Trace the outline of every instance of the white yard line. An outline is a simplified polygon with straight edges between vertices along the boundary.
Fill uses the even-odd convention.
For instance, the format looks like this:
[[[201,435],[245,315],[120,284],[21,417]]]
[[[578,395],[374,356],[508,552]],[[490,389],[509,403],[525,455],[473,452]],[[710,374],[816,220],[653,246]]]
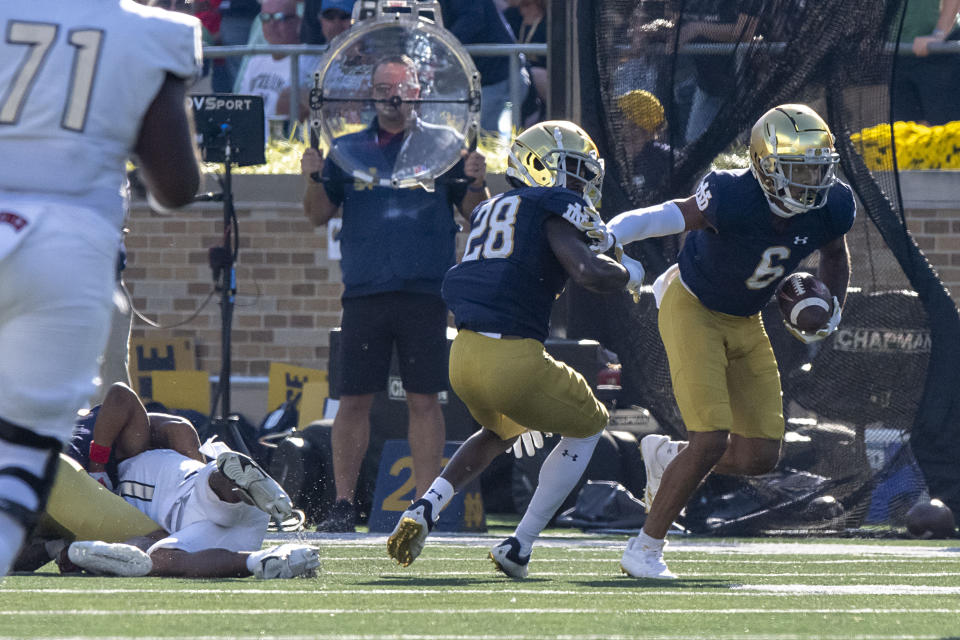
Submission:
[[[316,595],[382,596],[387,595],[549,595],[583,597],[585,592],[578,590],[522,588],[505,586],[514,583],[505,581],[503,587],[483,589],[471,588],[451,588],[445,585],[432,588],[409,588],[331,589],[320,587],[313,589],[261,589],[257,588],[161,589],[140,588],[120,589],[57,588],[42,589],[34,588],[19,589],[15,588],[3,589],[0,593],[31,593],[49,595],[114,595],[127,594],[230,595],[234,597],[245,595],[265,596]],[[791,596],[817,594],[894,596],[917,595],[960,595],[960,587],[912,585],[810,585],[800,584],[762,585],[734,585],[695,594],[698,599],[712,596],[727,597],[754,597]],[[651,581],[637,581],[623,577],[624,586],[636,586],[636,591],[613,590],[589,592],[589,597],[610,597],[618,599],[667,595],[676,596],[692,596],[690,589],[650,589]],[[0,615],[9,615],[10,611],[0,610]]]
[[[750,578],[757,577],[774,579],[799,577],[844,579],[851,577],[878,577],[902,579],[905,573],[900,572],[847,572],[840,573],[820,572],[743,572],[718,570],[711,572],[697,572],[683,571],[681,578]],[[531,569],[530,578],[563,577],[569,578],[586,577],[618,577],[614,571],[595,571],[591,572],[571,571],[539,571]],[[413,571],[407,570],[402,573],[389,572],[389,575],[424,578],[435,577],[477,577],[483,573],[476,571]],[[947,577],[959,577],[960,572],[911,572],[907,575],[912,578]],[[357,575],[357,571],[334,571],[324,570],[323,574],[332,576]],[[616,568],[616,560],[611,559],[604,562]],[[491,568],[489,573],[494,576],[498,575]]]
[[[714,610],[699,608],[527,608],[514,611],[506,611],[502,608],[489,608],[462,609],[336,608],[293,609],[282,608],[274,609],[146,609],[114,610],[77,609],[65,610],[22,610],[10,612],[0,611],[0,617],[59,616],[117,616],[215,616],[219,615],[242,616],[278,615],[289,616],[304,615],[488,615],[514,615],[523,617],[527,615],[584,614],[672,614],[683,615],[713,613],[725,615],[758,614],[762,615],[833,614],[849,615],[900,614],[960,614],[960,608],[787,608],[780,609],[762,608],[726,608]]]
[[[954,561],[960,568],[960,553],[957,557],[934,555],[928,557],[892,558],[884,557],[879,559],[874,557],[866,556],[850,559],[841,558],[826,560],[803,559],[799,560],[761,560],[731,557],[717,560],[711,559],[710,562],[764,565],[801,565],[872,564],[879,562],[884,564],[907,563],[914,565],[926,562],[931,563],[936,562],[940,567],[945,562]],[[536,564],[549,563],[577,564],[592,563],[606,563],[615,562],[618,556],[608,554],[604,557],[585,558],[581,556],[560,558],[544,558],[537,556],[535,551],[532,562]],[[321,557],[324,562],[369,562],[373,563],[392,562],[385,555],[345,556],[325,556],[321,548]],[[429,549],[418,559],[417,563],[434,562],[465,561],[462,556],[440,556],[433,554]],[[700,559],[677,557],[672,545],[666,553],[671,564],[680,563],[703,564],[706,560]],[[478,555],[474,560],[489,562],[488,558]]]
[[[637,640],[638,636],[612,635],[530,635],[508,634],[501,635],[477,634],[428,635],[410,634],[388,634],[343,634],[274,636],[270,635],[242,636],[193,636],[190,640]],[[793,634],[711,634],[703,636],[685,635],[644,635],[642,640],[810,640],[812,636]],[[815,640],[942,640],[942,635],[851,635],[817,635]],[[96,640],[129,640],[128,636],[114,637],[99,635]],[[138,640],[169,640],[169,637],[144,637],[138,636]],[[79,640],[85,636],[72,636],[70,637],[56,637],[60,640]],[[0,640],[7,640],[1,636]]]
[[[895,556],[899,558],[939,558],[960,560],[960,547],[943,547],[914,544],[907,545],[878,541],[874,544],[852,544],[844,542],[820,542],[812,543],[790,542],[739,542],[726,540],[710,541],[670,537],[667,554],[688,553],[703,553],[713,555],[783,555],[818,556],[843,555],[859,557],[870,556]],[[322,547],[358,548],[385,547],[386,535],[376,534],[320,534],[308,532],[299,537],[272,534],[266,543],[299,540],[306,543],[315,543]],[[613,540],[594,537],[552,537],[538,539],[536,546],[546,548],[575,548],[585,552],[611,550],[623,550],[627,539]],[[429,539],[426,548],[450,546],[487,547],[500,540],[503,536],[490,536],[433,533]]]

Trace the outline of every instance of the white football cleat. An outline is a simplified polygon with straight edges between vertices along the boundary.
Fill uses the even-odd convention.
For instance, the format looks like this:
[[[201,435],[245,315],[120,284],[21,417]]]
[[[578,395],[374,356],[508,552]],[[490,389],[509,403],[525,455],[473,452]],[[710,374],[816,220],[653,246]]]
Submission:
[[[413,503],[403,514],[387,541],[387,547],[388,555],[403,566],[409,566],[420,554],[425,544],[426,538],[435,524],[432,514],[432,504],[423,498]]]
[[[521,546],[517,538],[511,536],[492,548],[489,553],[489,557],[493,562],[497,570],[514,579],[523,579],[527,577],[530,555],[524,556],[520,555]]]
[[[637,578],[646,578],[668,580],[677,579],[676,575],[669,570],[663,558],[663,548],[667,545],[665,540],[662,545],[646,546],[641,543],[638,537],[630,537],[620,562],[621,571],[629,576]]]
[[[318,550],[312,546],[289,543],[251,553],[254,566],[253,575],[259,579],[288,579],[298,577],[309,577],[314,575],[316,570],[320,565]]]
[[[219,454],[217,458],[217,469],[238,486],[241,493],[249,502],[275,519],[281,521],[285,520],[293,514],[293,504],[288,495],[278,483],[272,478],[254,461],[246,455],[231,450]]]
[[[83,569],[96,574],[129,577],[139,577],[148,575],[152,569],[152,560],[145,552],[134,546],[121,543],[108,543],[100,541],[78,541],[72,543],[68,549],[68,557],[72,563]]]
[[[644,462],[646,474],[646,484],[642,501],[648,513],[651,509],[665,468],[679,453],[679,442],[671,441],[667,435],[650,434],[642,438],[640,444],[641,454]]]

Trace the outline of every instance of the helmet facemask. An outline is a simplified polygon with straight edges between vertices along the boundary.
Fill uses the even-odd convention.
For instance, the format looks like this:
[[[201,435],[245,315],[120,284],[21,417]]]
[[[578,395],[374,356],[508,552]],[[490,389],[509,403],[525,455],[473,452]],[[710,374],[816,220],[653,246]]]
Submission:
[[[835,170],[839,160],[838,154],[831,148],[821,149],[807,149],[805,155],[784,155],[772,154],[751,164],[755,174],[759,171],[763,174],[755,176],[764,188],[764,192],[771,207],[776,214],[782,217],[790,217],[825,205],[829,190],[837,180]]]
[[[582,194],[591,206],[599,206],[605,167],[603,159],[599,158],[595,150],[591,149],[588,153],[564,148],[562,131],[558,128],[554,128],[552,134],[557,146],[539,154],[518,139],[509,153],[511,167],[507,168],[507,174],[530,186],[564,187]]]
[[[550,152],[544,159],[545,163],[553,172],[555,176],[554,186],[564,187],[582,194],[587,201],[595,206],[599,204],[604,173],[604,163],[602,159],[574,151],[568,151],[558,148]]]
[[[825,205],[830,188],[836,183],[836,166],[840,160],[834,146],[834,139],[823,119],[806,105],[783,105],[772,109],[758,120],[751,131],[750,154],[750,168],[761,187],[772,212],[781,217],[788,218]]]

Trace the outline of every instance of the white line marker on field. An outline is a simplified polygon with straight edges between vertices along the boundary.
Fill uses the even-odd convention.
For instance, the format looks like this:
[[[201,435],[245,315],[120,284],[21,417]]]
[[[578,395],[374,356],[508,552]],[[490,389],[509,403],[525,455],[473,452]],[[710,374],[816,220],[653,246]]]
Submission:
[[[558,614],[678,614],[684,615],[709,613],[730,614],[783,614],[787,615],[808,614],[839,614],[843,615],[886,614],[911,614],[915,613],[952,615],[960,613],[959,608],[850,608],[786,608],[782,609],[760,608],[724,608],[720,609],[690,608],[528,608],[506,612],[501,607],[467,609],[390,609],[350,608],[300,609],[204,609],[100,610],[87,609],[77,610],[34,610],[0,611],[0,616],[114,616],[118,617],[137,616],[179,616],[190,615],[209,616],[220,615],[243,616],[280,615],[286,616],[311,615],[486,615],[494,614],[501,615],[512,614],[521,617],[533,614],[551,615]]]

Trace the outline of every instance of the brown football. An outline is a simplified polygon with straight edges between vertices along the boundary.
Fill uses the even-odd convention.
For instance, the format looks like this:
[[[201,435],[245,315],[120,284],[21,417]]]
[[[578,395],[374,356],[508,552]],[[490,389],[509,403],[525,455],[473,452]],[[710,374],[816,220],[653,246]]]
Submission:
[[[780,310],[786,322],[801,331],[813,333],[825,326],[831,316],[833,304],[832,295],[824,283],[809,273],[797,272],[790,275],[781,282],[777,290],[777,298]]]
[[[921,501],[914,505],[907,513],[905,518],[908,533],[913,537],[923,539],[943,539],[955,537],[955,522],[952,510],[939,499],[933,499],[928,501]]]

